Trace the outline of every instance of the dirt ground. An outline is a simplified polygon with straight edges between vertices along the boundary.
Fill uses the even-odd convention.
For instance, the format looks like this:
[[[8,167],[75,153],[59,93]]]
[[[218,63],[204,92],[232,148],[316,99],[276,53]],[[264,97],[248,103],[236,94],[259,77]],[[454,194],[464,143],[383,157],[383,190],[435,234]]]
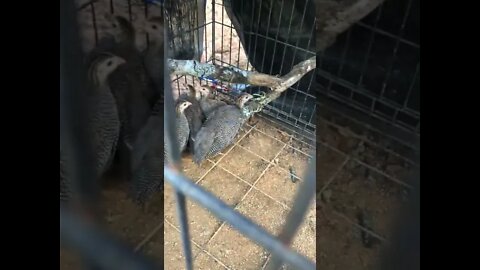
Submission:
[[[365,158],[373,152],[380,156],[385,150],[372,147],[359,152],[356,147],[350,152],[343,152],[333,140],[329,142],[320,138],[315,148],[294,138],[289,134],[273,126],[261,117],[256,117],[252,126],[245,125],[235,144],[220,155],[197,167],[188,156],[183,158],[184,171],[187,176],[272,233],[278,233],[290,208],[307,164],[316,149],[317,199],[310,209],[293,243],[293,248],[315,261],[320,269],[371,269],[376,263],[399,208],[407,199],[409,190],[407,182],[375,167],[385,165]],[[159,259],[163,254],[166,269],[185,269],[172,187],[165,185],[165,193],[157,195],[146,212],[138,208],[128,199],[124,185],[110,185],[104,190],[105,202],[105,214],[109,228],[123,239],[152,258]],[[195,203],[188,201],[187,206],[195,269],[262,269],[269,258],[269,253],[244,237]],[[325,121],[321,127],[326,138],[356,141],[354,137],[347,138],[336,131]],[[71,255],[61,252],[61,269],[77,269]],[[160,206],[163,202],[165,211],[163,223]],[[296,177],[289,172],[292,167],[295,172]]]
[[[409,188],[408,173],[413,164],[390,150],[348,132],[319,115],[318,136],[316,145],[309,145],[259,116],[244,126],[235,143],[221,154],[197,167],[188,156],[183,159],[184,173],[198,184],[216,195],[225,202],[275,235],[282,227],[310,159],[316,150],[317,197],[311,206],[293,242],[293,248],[316,262],[318,269],[372,269],[380,255],[381,249],[389,238],[389,231],[398,209],[407,199]],[[134,205],[127,196],[126,185],[121,183],[106,186],[103,192],[105,200],[103,207],[108,228],[135,249],[155,259],[164,258],[165,269],[185,269],[174,199],[171,186],[165,185],[164,193],[156,195],[146,211]],[[269,253],[194,203],[188,200],[187,205],[195,269],[263,269],[270,258]],[[246,68],[247,62],[235,33],[216,24],[215,51],[208,45],[202,60],[209,60],[213,57]],[[73,254],[61,249],[60,256],[60,269],[80,269],[79,260]],[[79,21],[85,27],[86,48],[92,44],[91,15],[91,11],[85,10],[85,17]],[[172,85],[175,90],[184,89],[185,83],[192,83],[191,79],[182,79]],[[215,10],[215,20],[221,22],[223,10],[218,4]],[[110,2],[101,0],[95,12],[108,11],[105,5]],[[211,43],[211,27],[207,27],[207,44]],[[222,21],[229,26],[228,16],[224,12]],[[208,1],[207,14],[212,14],[211,1]],[[116,12],[125,12],[126,8],[119,4]],[[143,39],[139,38],[138,45],[142,46]],[[165,210],[162,215],[162,203]],[[113,1],[122,3],[127,1]]]

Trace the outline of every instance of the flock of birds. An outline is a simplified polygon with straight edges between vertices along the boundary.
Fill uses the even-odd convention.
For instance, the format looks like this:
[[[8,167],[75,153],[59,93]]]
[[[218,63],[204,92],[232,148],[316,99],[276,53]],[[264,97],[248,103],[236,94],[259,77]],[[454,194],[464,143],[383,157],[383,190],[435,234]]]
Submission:
[[[163,18],[147,18],[143,26],[149,35],[149,47],[141,53],[135,46],[135,28],[125,17],[107,14],[105,17],[110,25],[107,35],[100,40],[97,46],[86,57],[88,68],[88,122],[91,142],[93,146],[96,175],[98,179],[114,164],[118,165],[122,173],[130,183],[131,197],[137,203],[142,205],[155,193],[163,189],[163,170],[164,162],[168,162],[165,144],[163,137],[163,105],[164,61],[163,56],[164,36]],[[188,151],[193,157],[195,163],[200,164],[205,160],[218,154],[233,142],[242,125],[248,118],[243,112],[242,107],[253,97],[245,93],[237,97],[236,103],[232,105],[212,98],[210,89],[206,86],[194,87],[188,84],[188,90],[176,100],[176,139],[180,152]],[[63,203],[71,198],[72,190],[67,171],[68,157],[68,149],[60,145],[60,199]]]

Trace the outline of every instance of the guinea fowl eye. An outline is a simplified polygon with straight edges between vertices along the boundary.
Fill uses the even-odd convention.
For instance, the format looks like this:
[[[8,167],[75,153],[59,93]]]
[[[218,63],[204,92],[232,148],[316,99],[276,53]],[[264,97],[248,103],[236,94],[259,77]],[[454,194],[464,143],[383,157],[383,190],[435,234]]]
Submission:
[[[157,28],[157,26],[156,25],[152,25],[152,29],[156,30]]]
[[[111,66],[112,65],[112,61],[111,60],[107,62],[107,66]]]

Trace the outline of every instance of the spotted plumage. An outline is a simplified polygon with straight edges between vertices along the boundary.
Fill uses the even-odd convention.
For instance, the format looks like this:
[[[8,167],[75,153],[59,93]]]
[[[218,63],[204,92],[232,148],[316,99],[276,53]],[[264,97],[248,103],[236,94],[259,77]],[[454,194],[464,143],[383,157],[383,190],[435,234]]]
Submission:
[[[214,111],[218,108],[222,106],[226,105],[226,103],[222,101],[211,98],[211,92],[208,86],[202,86],[200,87],[195,89],[197,93],[197,95],[200,95],[199,105],[204,115],[207,117]]]
[[[176,107],[176,133],[177,145],[181,154],[184,150],[185,151],[188,141],[190,133],[190,129],[188,123],[188,121],[185,115],[185,110],[193,104],[191,102],[183,100],[178,100]],[[167,152],[167,148],[165,144],[164,145],[165,162],[167,163],[169,162]]]
[[[87,121],[89,136],[93,147],[94,161],[97,177],[101,176],[109,166],[115,153],[120,130],[120,124],[116,102],[112,94],[107,82],[108,77],[120,66],[125,64],[125,60],[117,56],[109,55],[103,55],[95,60],[89,68],[89,84],[88,88],[89,94],[87,100]],[[64,148],[60,148],[60,177],[61,197],[67,198],[70,194],[69,187],[69,181],[66,167],[68,160],[68,151]]]
[[[147,200],[155,193],[161,191],[163,184],[163,158],[162,154],[164,145],[163,142],[163,100],[159,100],[154,107],[152,114],[145,125],[140,131],[137,139],[133,145],[131,166],[132,174],[131,190],[134,201],[143,206]]]
[[[194,155],[194,160],[198,165],[207,158],[215,156],[231,144],[247,117],[242,112],[243,105],[253,97],[248,94],[242,94],[237,100],[236,105],[226,105],[218,107],[207,116],[207,119],[195,138]]]

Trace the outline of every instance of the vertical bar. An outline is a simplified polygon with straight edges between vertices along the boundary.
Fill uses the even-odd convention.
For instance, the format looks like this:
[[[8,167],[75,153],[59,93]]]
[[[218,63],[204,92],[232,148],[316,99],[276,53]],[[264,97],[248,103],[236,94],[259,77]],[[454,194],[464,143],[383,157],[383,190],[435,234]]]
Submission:
[[[149,4],[144,3],[144,12],[145,20],[147,20],[149,12],[148,5]],[[145,30],[145,34],[146,44],[147,45],[146,48],[148,48],[150,44],[149,37],[148,33]],[[112,1],[114,0],[110,0]]]
[[[359,82],[357,84],[357,88],[363,89],[362,85],[364,77],[369,61],[371,53],[375,39],[376,34],[374,30],[371,30],[371,35],[364,62],[362,66],[362,70],[360,76]],[[373,29],[377,29],[378,23],[381,17],[381,16],[383,9],[383,4],[381,4],[378,8],[377,14],[374,22]],[[371,117],[374,111],[374,107],[377,99],[373,99],[369,110],[369,114]],[[350,98],[352,99],[354,94],[352,91],[351,94]]]
[[[212,48],[211,53],[212,51],[212,58],[211,56],[212,62],[214,65],[215,63],[215,56],[214,58],[215,52],[215,28],[216,24],[215,13],[215,0],[211,0],[212,6],[212,41],[211,39],[212,44]]]
[[[95,44],[96,46],[98,43],[98,31],[96,21],[96,16],[95,11],[94,2],[91,2],[91,10],[93,26],[94,30]]]
[[[253,54],[253,62],[256,62],[256,52],[258,40],[259,30],[261,14],[262,14],[263,2],[263,0],[260,0],[260,4],[258,10],[258,18],[256,26],[255,37],[255,42]],[[252,21],[254,17],[252,15]]]
[[[294,0],[292,9],[290,15],[290,16],[287,33],[287,37],[285,41],[283,43],[284,48],[283,49],[281,64],[280,69],[280,73],[284,72],[283,71],[285,59],[286,52],[287,48],[290,44],[288,43],[290,38],[291,32],[292,21],[295,9],[295,0]],[[286,101],[286,92],[289,90],[287,89],[283,94],[281,105],[282,103],[281,108],[276,107],[278,108],[280,112],[284,107],[284,105]],[[277,119],[279,116],[279,112],[277,112],[276,117]],[[276,42],[278,42],[278,38],[277,37]]]
[[[297,117],[292,115],[293,108],[295,105],[295,103],[297,96],[299,85],[300,80],[305,79],[303,78],[302,78],[294,84],[291,88],[295,89],[291,108],[288,115],[296,119],[295,122],[295,126],[298,122]],[[304,7],[301,22],[299,28],[300,31],[303,27],[304,21],[307,9],[308,3],[309,5],[309,0],[307,0]],[[299,45],[299,40],[301,39],[297,39],[295,46],[296,47],[294,53],[291,64],[291,66],[294,66],[295,62],[296,53],[297,53]],[[311,41],[314,39],[314,30],[315,28],[312,24],[312,31],[311,31],[309,40],[305,49],[309,49]],[[309,93],[313,79],[313,75],[314,73],[305,76],[311,76],[311,80],[310,80],[308,88],[305,92]],[[300,114],[298,117],[299,119],[303,113],[305,106],[302,106],[302,108]],[[307,98],[305,94],[304,105],[305,105]],[[305,130],[306,126],[307,125],[302,129]],[[284,107],[282,107],[283,111]]]
[[[221,18],[222,22],[221,27],[221,47],[220,58],[222,59],[220,59],[223,64],[223,59],[224,43],[224,24],[225,26],[224,21],[224,13],[225,13],[222,5],[222,14]],[[223,85],[223,82],[222,83]]]
[[[410,12],[412,1],[413,0],[409,0],[407,4],[407,9],[405,12],[400,29],[399,33],[396,39],[396,43],[393,52],[393,54],[390,65],[387,71],[387,73],[383,82],[381,91],[380,95],[380,99],[384,97],[384,93],[393,68],[393,66],[397,57],[397,52],[399,47],[400,41],[403,35],[404,29]]]
[[[298,189],[296,197],[294,201],[295,203],[292,208],[288,214],[287,218],[287,222],[278,236],[279,240],[286,245],[290,245],[296,233],[302,224],[303,221],[310,205],[310,203],[315,196],[316,189],[315,188],[316,179],[315,176],[316,160],[315,156],[314,156],[308,169],[305,179],[299,189]],[[266,269],[271,270],[277,270],[281,266],[282,262],[282,258],[276,255],[272,255],[272,259]]]
[[[345,61],[346,54],[348,50],[351,32],[352,30],[352,28],[348,29],[346,35],[346,40],[345,45],[343,49],[341,58],[340,62],[340,66],[336,74],[335,73],[335,78],[338,79],[339,77]],[[331,90],[332,82],[334,81],[330,80],[329,79],[329,83],[327,87],[327,92],[329,93]],[[354,92],[351,90],[350,90],[351,91],[350,93]]]
[[[412,92],[416,81],[417,79],[418,74],[419,76],[420,63],[418,63],[416,67],[415,73],[409,88],[406,98],[404,102],[403,107],[402,109],[406,109],[408,107],[408,103]]]
[[[233,38],[233,25],[231,21],[230,22],[230,39],[229,44],[231,48],[233,48],[232,44]],[[235,65],[232,65],[232,50],[230,50],[229,53],[229,65],[233,66]],[[224,9],[226,9],[225,5],[225,1],[224,4]],[[240,46],[238,50],[240,53]],[[238,63],[237,66],[238,67],[239,67]]]
[[[191,250],[191,243],[189,237],[189,230],[187,213],[185,196],[177,190],[175,190],[175,195],[177,203],[177,211],[181,234],[181,238],[183,246],[183,251],[185,256],[186,268],[188,270],[193,270],[193,260]]]
[[[240,38],[238,38],[239,50],[238,49],[237,64],[238,62],[237,66],[240,68],[247,70],[248,65],[248,63],[246,68],[240,66],[240,53],[241,49],[239,48],[243,48],[244,53],[246,53],[246,51],[241,42]],[[240,6],[240,14],[243,14],[244,8],[244,1],[241,1]],[[231,0],[230,3],[232,6],[231,8],[230,6],[230,11],[231,9],[233,14],[233,7]],[[237,30],[243,32],[244,32],[244,27],[241,27],[242,28]],[[248,62],[248,55],[247,57],[247,64]],[[240,33],[236,33],[238,34],[239,37],[240,35]],[[232,25],[233,27],[233,24]]]
[[[273,69],[273,65],[276,52],[276,51],[280,29],[283,13],[284,4],[285,0],[282,0],[282,3],[280,9],[280,15],[277,24],[277,32],[275,36],[274,48],[273,49],[272,58],[270,64],[270,69],[268,74],[272,74]],[[274,107],[273,104],[272,107]],[[278,118],[278,115],[277,116]]]
[[[254,15],[255,5],[256,1],[246,1],[252,5],[251,8],[251,14],[250,16],[251,18],[248,31],[249,38],[247,54],[247,71],[249,68],[250,62],[251,48],[254,31],[253,30],[253,25]],[[252,71],[253,69],[253,64],[252,66]],[[244,32],[246,31],[243,32],[246,34],[248,34]]]
[[[267,43],[269,36],[268,34],[270,29],[271,17],[273,9],[273,4],[271,3],[269,11],[267,26],[266,35],[264,44],[264,48],[262,60],[261,69],[262,70],[264,69],[265,59],[265,57],[267,53],[266,51]]]
[[[132,22],[132,9],[131,0],[127,0],[128,10],[129,17],[129,21]]]
[[[164,106],[165,104],[164,113],[164,133],[166,136],[166,142],[167,154],[171,163],[166,165],[172,167],[179,171],[181,170],[181,166],[180,153],[175,136],[176,125],[174,121],[175,118],[173,94],[171,88],[170,73],[169,68],[164,68],[164,76],[169,79],[164,80],[165,99]],[[181,232],[181,237],[183,245],[183,250],[186,260],[186,269],[189,270],[193,269],[191,249],[189,238],[189,231],[187,219],[187,213],[184,195],[175,190],[175,194],[177,202],[177,209]],[[164,38],[165,42],[168,42],[168,34],[164,31]],[[164,46],[164,55],[168,55],[168,46]],[[167,57],[164,57],[164,65],[167,67]]]

